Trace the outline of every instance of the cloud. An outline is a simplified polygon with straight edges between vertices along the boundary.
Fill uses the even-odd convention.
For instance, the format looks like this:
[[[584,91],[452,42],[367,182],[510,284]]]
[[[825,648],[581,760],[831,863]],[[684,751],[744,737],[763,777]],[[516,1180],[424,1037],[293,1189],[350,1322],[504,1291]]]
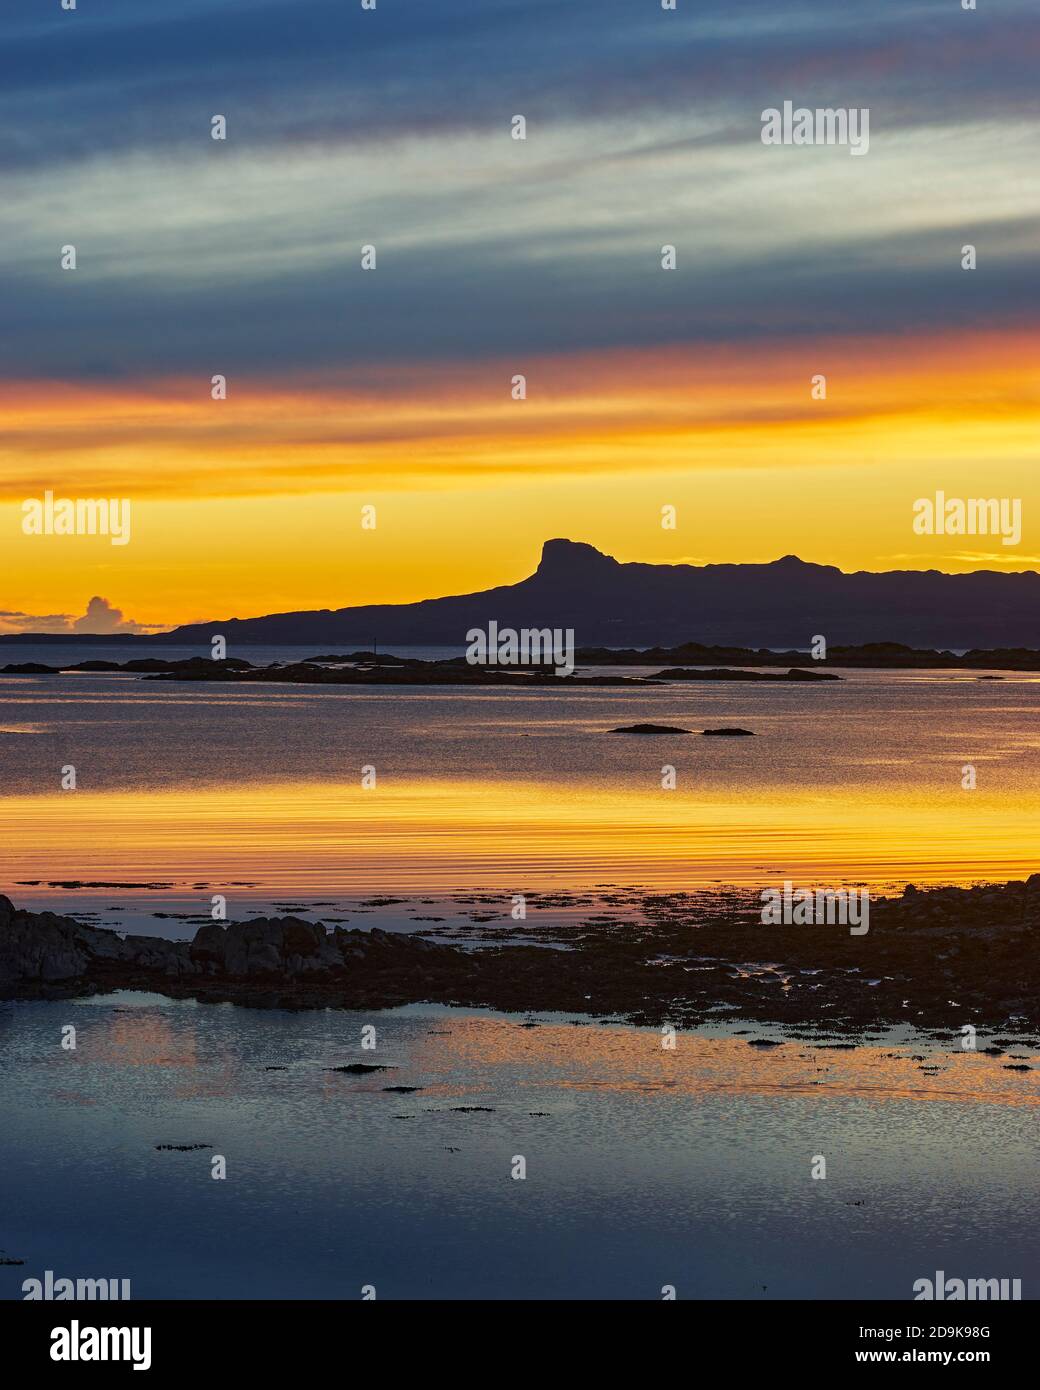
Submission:
[[[123,612],[101,596],[94,596],[89,600],[85,614],[77,619],[68,614],[40,615],[11,610],[0,610],[0,635],[21,633],[74,634],[93,634],[100,635],[129,634],[142,635],[163,629],[158,625],[142,625],[130,619],[124,619]]]
[[[939,569],[944,563],[959,566],[970,565],[979,570],[985,570],[997,565],[1010,567],[1023,573],[1030,572],[1040,565],[1040,555],[1028,554],[1010,548],[1006,551],[977,551],[935,552],[929,551],[895,552],[877,556],[878,563],[886,562],[899,563],[910,562],[910,567],[916,569],[922,568]]]
[[[8,195],[0,205],[0,277],[7,285],[0,370],[54,378],[111,379],[138,372],[281,371],[417,357],[442,360],[692,341],[702,342],[1036,321],[1038,190],[1023,175],[1035,147],[1034,94],[1040,20],[1022,0],[977,15],[898,0],[851,7],[842,1],[707,0],[671,14],[626,0],[457,0],[450,8],[403,0],[373,14],[334,0],[111,0],[78,19],[54,12],[20,20],[0,56],[0,162]],[[854,160],[845,149],[763,148],[759,113],[785,100],[871,108],[871,154]],[[960,271],[964,240],[979,241],[979,274]],[[360,246],[378,245],[379,271],[360,271]],[[209,139],[210,114],[228,116],[227,142]],[[76,273],[58,270],[59,247],[77,245]],[[662,243],[678,245],[677,272],[661,273]],[[528,115],[528,140],[509,138],[510,116]]]
[[[0,635],[25,632],[42,631],[49,632],[69,630],[70,615],[61,614],[41,615],[28,614],[20,611],[0,610]]]
[[[373,13],[337,0],[153,0],[110,0],[80,18],[38,5],[5,22],[5,42],[0,51],[0,113],[7,133],[0,161],[21,166],[98,152],[190,144],[211,112],[227,113],[236,140],[266,146],[317,137],[368,146],[402,131],[436,134],[481,126],[526,107],[541,120],[622,112],[747,105],[781,83],[794,84],[833,105],[831,92],[896,109],[901,125],[970,109],[995,117],[1032,108],[1039,27],[1033,0],[1006,0],[968,16],[954,3],[937,7],[933,0],[876,0],[852,7],[844,0],[740,0],[703,0],[664,14],[656,4],[609,0],[456,0],[449,6],[397,0]]]
[[[198,157],[163,165],[139,157],[11,179],[11,202],[0,207],[0,279],[8,281],[0,369],[12,376],[115,380],[139,373],[209,375],[225,366],[236,376],[423,360],[473,362],[499,356],[697,342],[780,341],[829,333],[891,333],[1035,323],[1040,264],[1034,241],[1040,194],[1021,180],[1030,145],[1024,126],[964,126],[877,141],[864,161],[840,149],[765,149],[757,139],[757,113],[741,142],[645,155],[619,178],[617,161],[644,143],[642,133],[604,122],[596,131],[597,158],[584,156],[591,134],[584,126],[558,128],[517,156],[497,134],[456,142],[436,153],[410,142],[376,153],[300,149],[290,167],[263,154],[230,150],[218,166]],[[978,241],[984,264],[975,277],[960,268],[964,240]],[[917,170],[940,163],[942,196],[924,196]],[[76,209],[74,230],[52,207],[56,182]],[[77,245],[77,271],[58,270],[58,247]],[[361,270],[360,247],[371,240],[378,248],[378,270]],[[678,247],[678,268],[664,274],[659,250],[666,241]],[[662,135],[679,136],[687,120],[661,120]],[[341,188],[365,189],[345,212]]]
[[[143,633],[146,629],[132,620],[124,620],[122,611],[114,607],[104,597],[94,596],[88,602],[86,614],[72,623],[72,631],[79,633],[111,634],[116,633]]]

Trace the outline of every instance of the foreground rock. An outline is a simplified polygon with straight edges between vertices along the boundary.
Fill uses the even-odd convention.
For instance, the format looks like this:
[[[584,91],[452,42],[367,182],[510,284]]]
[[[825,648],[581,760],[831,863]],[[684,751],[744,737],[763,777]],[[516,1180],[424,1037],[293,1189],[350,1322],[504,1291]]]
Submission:
[[[325,928],[291,917],[201,927],[193,942],[174,942],[89,928],[68,917],[20,912],[0,896],[0,998],[61,998],[128,988],[259,1007],[381,1008],[424,1001],[511,1011],[549,1010],[686,1026],[719,1016],[852,1033],[892,1023],[910,1023],[945,1034],[958,1047],[962,1025],[1003,1032],[1027,1046],[1040,1027],[1040,873],[1023,882],[971,889],[906,890],[901,897],[870,902],[869,933],[855,936],[839,924],[763,926],[757,893],[657,894],[643,900],[644,919],[527,928],[528,944],[461,949],[430,943],[412,935]],[[513,940],[519,932],[504,901],[503,922]]]
[[[131,935],[85,926],[69,917],[17,911],[6,897],[0,896],[0,998],[57,998],[117,989],[147,989],[173,996],[232,1001],[260,1006],[315,1007],[334,1002],[351,1007],[394,999],[401,1003],[423,997],[423,985],[458,974],[460,953],[413,936],[339,928],[329,933],[322,927],[294,917],[264,918],[225,927],[213,922],[200,927],[191,943]]]

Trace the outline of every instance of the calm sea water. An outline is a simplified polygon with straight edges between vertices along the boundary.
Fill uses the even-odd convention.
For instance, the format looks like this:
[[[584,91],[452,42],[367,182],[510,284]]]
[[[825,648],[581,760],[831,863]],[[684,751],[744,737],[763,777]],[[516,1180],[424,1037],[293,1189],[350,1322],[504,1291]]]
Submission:
[[[726,882],[754,887],[779,882],[888,885],[1023,878],[1040,862],[1040,682],[1029,676],[981,682],[975,673],[849,672],[844,682],[817,686],[693,685],[626,690],[572,687],[557,691],[349,688],[148,682],[124,674],[0,678],[0,881],[17,901],[97,911],[109,922],[147,923],[150,912],[207,912],[212,893],[226,894],[232,916],[282,903],[344,915],[363,897],[433,897],[485,890],[508,907],[511,893],[593,889],[604,884],[690,889]],[[641,720],[698,730],[735,725],[754,730],[754,739],[613,735],[612,728]],[[62,767],[76,768],[77,790],[61,791]],[[112,884],[96,890],[53,887],[55,881]],[[961,785],[969,763],[978,781],[973,791]],[[364,768],[374,769],[375,786],[363,786]]]
[[[538,1015],[532,1029],[518,1017],[416,1006],[383,1014],[267,1012],[126,995],[76,1002],[0,1005],[0,1255],[26,1264],[0,1267],[0,1297],[17,1298],[26,1276],[129,1277],[136,1297],[357,1297],[368,1283],[383,1297],[647,1297],[672,1283],[681,1297],[911,1297],[914,1280],[935,1275],[1022,1278],[1026,1298],[1037,1289],[1036,1064],[1032,1045],[1017,1049],[1033,1070],[1005,1071],[1008,1058],[950,1051],[909,1031],[878,1036],[847,1052],[793,1039],[759,1052],[735,1023],[683,1036],[670,1054],[653,1030]],[[320,919],[410,929],[479,916],[508,932],[512,892],[553,894],[531,917],[581,910],[613,886],[673,890],[718,884],[962,882],[1025,876],[1038,866],[1039,684],[1030,677],[980,683],[974,674],[852,672],[843,684],[510,691],[404,690],[148,683],[122,675],[0,679],[0,888],[20,904],[80,913],[87,920],[175,936],[191,935],[219,892],[233,917],[291,908]],[[754,739],[626,738],[609,730],[636,721],[755,730]],[[362,1025],[375,1024],[385,1071],[354,1078],[325,1069],[359,1059]],[[75,1053],[59,1047],[65,1023],[79,1030]],[[61,768],[72,764],[78,789],[60,791]],[[210,1178],[212,1155],[227,1159],[227,1180]],[[811,1179],[812,1157],[823,1154],[828,1178]],[[191,1152],[157,1150],[157,1144],[211,1144]],[[970,762],[978,787],[961,787]]]
[[[538,1014],[539,1027],[490,1013],[421,1007],[369,1015],[333,1011],[299,1015],[117,995],[81,1003],[0,1005],[0,1167],[4,1180],[0,1251],[26,1264],[0,1268],[0,1298],[20,1298],[22,1279],[44,1275],[129,1278],[135,1298],[358,1298],[367,1284],[382,1298],[648,1298],[670,1283],[681,1298],[912,1298],[914,1281],[942,1269],[955,1276],[1021,1278],[1027,1299],[1038,1288],[1035,1073],[1008,1073],[1001,1059],[941,1049],[905,1029],[849,1053],[792,1040],[766,1054],[724,1027],[681,1036],[675,1052],[664,1051],[655,1030],[588,1024]],[[380,1061],[394,1069],[357,1078],[325,1070],[355,1060]],[[61,1025],[79,1030],[75,1053],[60,1048]],[[377,1051],[359,1050],[364,1024],[376,1025]],[[192,1152],[159,1151],[158,1144],[208,1144]],[[226,1159],[226,1180],[211,1178],[213,1156]],[[827,1158],[827,1178],[810,1177],[816,1155]],[[386,1084],[422,1087],[411,1095],[385,1092]]]

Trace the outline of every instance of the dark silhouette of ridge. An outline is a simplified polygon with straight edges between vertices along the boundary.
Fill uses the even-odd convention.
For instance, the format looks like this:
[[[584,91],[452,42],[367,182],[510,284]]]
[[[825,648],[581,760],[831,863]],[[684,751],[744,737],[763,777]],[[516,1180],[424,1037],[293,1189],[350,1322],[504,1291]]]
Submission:
[[[805,648],[818,633],[832,645],[890,641],[937,648],[1040,647],[1040,573],[983,571],[950,575],[933,570],[844,573],[835,567],[808,563],[791,554],[770,563],[689,565],[621,563],[586,543],[554,538],[545,542],[537,570],[525,580],[477,593],[396,605],[376,605],[285,613],[250,619],[224,619],[187,625],[142,642],[208,643],[215,632],[235,643],[318,644],[316,650],[347,643],[368,648],[373,644],[465,645],[467,630],[496,621],[500,627],[573,628],[577,646],[650,646],[690,642]]]

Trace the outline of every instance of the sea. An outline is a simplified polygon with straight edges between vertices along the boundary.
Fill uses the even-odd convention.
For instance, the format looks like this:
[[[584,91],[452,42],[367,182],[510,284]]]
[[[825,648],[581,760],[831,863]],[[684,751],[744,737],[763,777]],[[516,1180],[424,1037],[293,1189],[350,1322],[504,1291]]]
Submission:
[[[729,1018],[681,1035],[670,1051],[656,1028],[531,1011],[523,1016],[419,1004],[384,1012],[254,1010],[126,993],[61,1002],[0,1003],[0,1298],[18,1298],[32,1276],[129,1278],[136,1298],[388,1298],[662,1298],[671,1286],[679,1298],[911,1298],[917,1278],[1022,1278],[1025,1298],[1037,1296],[1037,1043],[1018,1039],[993,1056],[900,1027],[867,1036],[850,1049]],[[446,935],[513,931],[515,895],[529,897],[528,925],[579,915],[637,917],[644,896],[782,885],[901,891],[902,885],[1020,880],[1040,868],[1040,682],[1029,673],[855,671],[836,683],[472,689],[165,682],[119,673],[0,677],[0,889],[20,907],[61,912],[119,930],[189,938],[222,897],[231,920],[290,910],[313,921]],[[4,649],[5,661],[123,660],[138,653],[99,645]],[[230,651],[260,665],[315,654],[298,648]],[[611,732],[639,721],[690,731],[645,738]],[[388,1068],[360,1076],[330,1070],[361,1059]],[[754,738],[702,738],[702,730],[736,725]],[[401,655],[454,656],[450,649],[397,649]],[[375,1029],[376,1051],[362,1050],[363,1029]]]

